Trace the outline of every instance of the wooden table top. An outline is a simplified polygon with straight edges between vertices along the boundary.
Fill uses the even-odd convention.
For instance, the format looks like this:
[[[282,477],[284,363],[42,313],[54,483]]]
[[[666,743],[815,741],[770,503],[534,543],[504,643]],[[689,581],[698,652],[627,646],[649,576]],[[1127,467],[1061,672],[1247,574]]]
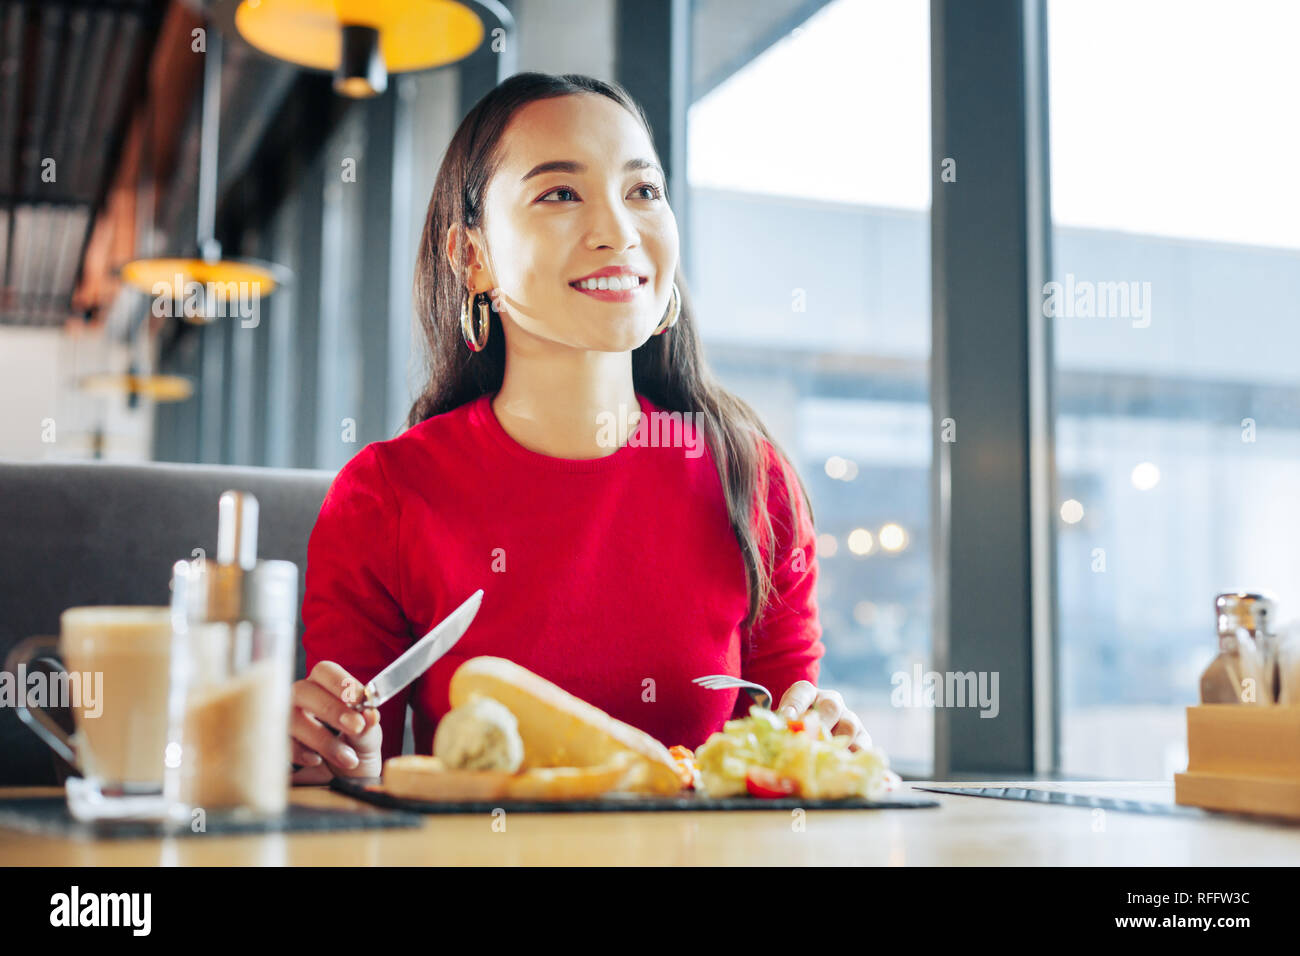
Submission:
[[[1300,856],[1300,826],[1218,815],[1194,819],[945,794],[922,793],[941,802],[938,809],[807,811],[802,830],[795,828],[790,811],[554,813],[513,813],[495,831],[490,814],[427,815],[420,828],[320,833],[191,836],[172,838],[91,841],[51,838],[0,827],[0,865],[24,866],[287,865],[765,865],[1293,865]],[[1114,783],[980,782],[980,786],[1019,786],[1172,804],[1173,782]],[[349,808],[358,803],[325,787],[296,787],[291,799],[303,805]],[[61,795],[56,787],[0,788],[0,798]],[[967,783],[914,783],[918,786],[973,786]]]

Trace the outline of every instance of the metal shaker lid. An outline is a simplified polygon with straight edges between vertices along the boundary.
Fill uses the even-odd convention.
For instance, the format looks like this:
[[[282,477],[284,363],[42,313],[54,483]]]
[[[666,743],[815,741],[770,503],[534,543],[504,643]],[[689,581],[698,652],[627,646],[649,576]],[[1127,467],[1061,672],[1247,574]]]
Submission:
[[[251,572],[257,561],[259,507],[257,499],[251,493],[228,490],[221,494],[218,506],[218,531],[217,564],[236,565]]]
[[[202,562],[206,567],[207,610],[203,619],[215,621],[236,621],[247,617],[244,601],[245,574],[253,570],[257,563],[257,547],[259,508],[257,500],[251,493],[231,490],[221,493],[218,506],[218,526],[216,562]]]
[[[1216,598],[1216,611],[1218,619],[1218,630],[1220,634],[1233,633],[1242,628],[1252,635],[1261,632],[1268,633],[1271,629],[1271,624],[1275,611],[1275,599],[1270,594],[1239,591],[1221,593]]]
[[[216,561],[205,559],[177,562],[173,568],[173,610],[191,621],[236,623],[245,620],[263,624],[297,622],[298,567],[290,561],[257,561],[258,501],[251,493],[229,490],[220,495]]]

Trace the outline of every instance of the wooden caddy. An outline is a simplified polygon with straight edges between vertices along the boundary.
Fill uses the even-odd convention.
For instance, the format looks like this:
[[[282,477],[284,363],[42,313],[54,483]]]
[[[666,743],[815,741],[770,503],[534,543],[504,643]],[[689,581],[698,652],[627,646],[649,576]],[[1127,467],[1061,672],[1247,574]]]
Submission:
[[[1188,771],[1175,774],[1175,803],[1211,809],[1300,819],[1300,706],[1210,704],[1187,707]]]

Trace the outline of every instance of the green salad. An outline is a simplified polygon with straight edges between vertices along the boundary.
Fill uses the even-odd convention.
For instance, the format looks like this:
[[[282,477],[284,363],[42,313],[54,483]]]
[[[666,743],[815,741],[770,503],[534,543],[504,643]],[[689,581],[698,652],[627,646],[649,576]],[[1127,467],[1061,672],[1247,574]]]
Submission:
[[[703,789],[710,797],[750,793],[759,796],[798,796],[811,798],[876,797],[897,786],[899,779],[889,768],[887,755],[874,746],[850,752],[848,736],[833,736],[812,711],[794,722],[758,705],[752,705],[748,717],[726,721],[723,730],[712,734],[694,754]]]

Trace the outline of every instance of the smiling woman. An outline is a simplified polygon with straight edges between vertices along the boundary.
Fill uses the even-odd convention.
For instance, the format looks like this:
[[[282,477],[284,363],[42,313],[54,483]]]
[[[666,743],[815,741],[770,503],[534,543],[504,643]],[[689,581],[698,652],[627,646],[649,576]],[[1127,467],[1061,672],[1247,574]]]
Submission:
[[[501,399],[493,407],[519,418],[537,419],[525,409],[538,390],[520,376],[543,369],[546,365],[506,359],[511,350],[546,342],[568,347],[568,352],[549,347],[548,354],[564,363],[580,362],[590,371],[580,376],[606,382],[630,401],[634,381],[628,355],[645,341],[668,311],[680,260],[676,220],[666,198],[663,171],[654,159],[650,132],[633,104],[576,87],[581,92],[530,100],[516,107],[502,128],[504,103],[483,117],[485,129],[500,128],[495,147],[475,142],[477,155],[460,153],[454,139],[442,169],[448,180],[455,165],[467,165],[461,196],[448,195],[452,183],[439,176],[421,250],[417,288],[422,322],[436,321],[437,307],[429,308],[425,294],[429,284],[456,297],[490,293],[501,323],[509,324],[500,349],[486,353],[481,364],[493,366],[502,359]],[[419,419],[432,411],[417,404]]]
[[[460,662],[480,654],[510,659],[667,744],[697,746],[749,703],[732,692],[705,692],[690,679],[703,674],[736,674],[769,687],[796,716],[814,707],[836,732],[866,743],[865,731],[837,693],[815,687],[823,647],[815,595],[817,568],[811,503],[793,466],[750,407],[717,384],[705,363],[680,265],[678,230],[645,114],[621,87],[580,75],[519,73],[482,98],[460,123],[439,169],[421,241],[416,278],[416,309],[427,350],[428,378],[401,436],[369,445],[340,471],[325,501],[309,546],[303,618],[309,677],[297,685],[293,733],[301,783],[323,778],[322,757],[350,775],[377,775],[380,759],[400,753],[406,704],[413,706],[416,752],[430,754],[434,727],[449,708],[448,683]],[[353,681],[366,682],[470,593],[482,587],[483,609],[457,647],[363,727],[335,738],[327,729]],[[655,441],[648,424],[667,415],[681,421],[677,442]],[[628,439],[611,450],[609,416]]]

